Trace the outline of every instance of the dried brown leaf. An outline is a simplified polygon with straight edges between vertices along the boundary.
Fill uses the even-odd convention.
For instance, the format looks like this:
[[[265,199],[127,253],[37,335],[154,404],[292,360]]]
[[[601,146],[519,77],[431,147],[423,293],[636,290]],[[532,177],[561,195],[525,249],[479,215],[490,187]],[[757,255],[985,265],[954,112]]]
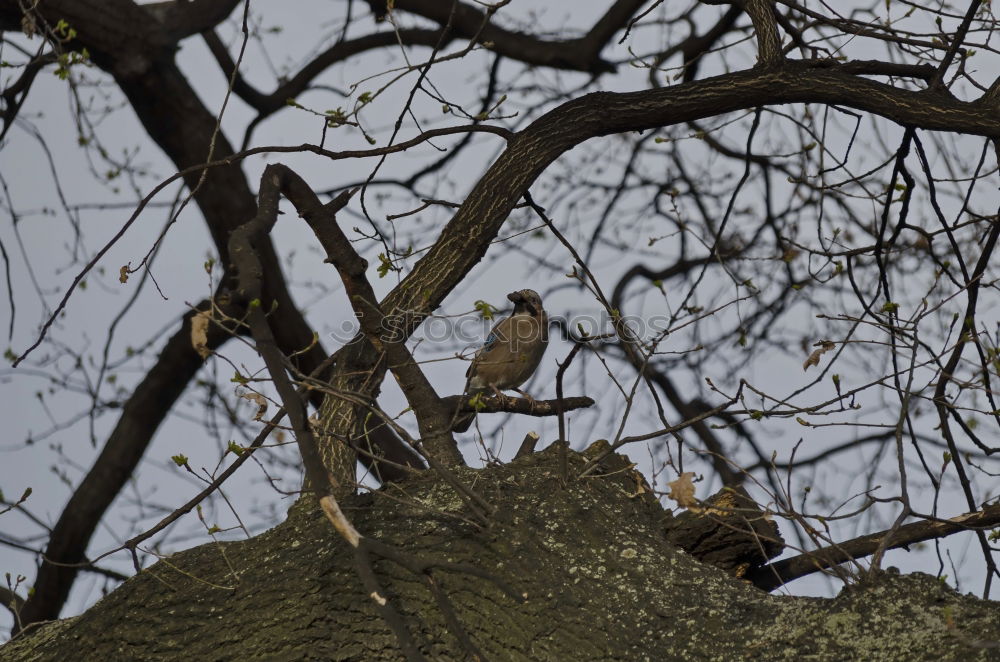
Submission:
[[[695,475],[693,472],[684,472],[679,476],[677,480],[669,482],[670,492],[667,497],[674,501],[680,506],[684,508],[690,508],[697,505],[697,501],[694,497],[695,493],[695,488],[693,483],[693,479]]]
[[[818,366],[820,361],[820,357],[825,353],[835,349],[836,345],[834,342],[827,340],[823,340],[813,344],[813,346],[817,348],[810,355],[803,364],[803,370],[807,370],[811,366]]]
[[[35,20],[31,13],[25,12],[21,20],[21,27],[22,31],[29,39],[39,32]]]
[[[258,409],[252,420],[261,421],[263,416],[266,412],[268,407],[268,403],[265,397],[258,393],[250,392],[241,393],[239,397],[252,401],[258,405]]]
[[[212,353],[207,344],[207,333],[209,325],[211,321],[211,314],[206,311],[201,311],[191,319],[191,340],[192,346],[202,359],[207,359]]]

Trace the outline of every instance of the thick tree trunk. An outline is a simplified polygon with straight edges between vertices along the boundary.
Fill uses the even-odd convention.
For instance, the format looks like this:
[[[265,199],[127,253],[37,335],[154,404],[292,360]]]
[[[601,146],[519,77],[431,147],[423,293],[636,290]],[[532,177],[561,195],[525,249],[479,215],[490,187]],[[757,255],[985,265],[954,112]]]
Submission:
[[[1000,604],[959,595],[938,580],[922,575],[884,575],[872,583],[850,588],[833,600],[770,595],[699,561],[665,541],[665,525],[671,519],[627,470],[560,484],[556,452],[548,451],[484,470],[458,469],[456,474],[498,508],[492,527],[478,528],[452,489],[429,471],[401,485],[342,501],[341,508],[361,533],[421,559],[468,563],[501,581],[449,569],[416,576],[392,560],[375,563],[376,577],[424,656],[436,660],[470,660],[470,648],[485,660],[606,660],[777,659],[994,660],[1000,635]],[[81,616],[32,628],[0,650],[4,661],[79,659],[80,652],[99,660],[403,660],[396,636],[381,618],[356,573],[352,550],[308,499],[293,507],[286,522],[251,540],[200,546],[165,559],[133,578]],[[428,576],[446,597],[444,611],[429,589]],[[521,603],[499,588],[505,583],[527,598]],[[570,452],[570,467],[578,470],[587,459]],[[445,621],[450,604],[461,627]]]

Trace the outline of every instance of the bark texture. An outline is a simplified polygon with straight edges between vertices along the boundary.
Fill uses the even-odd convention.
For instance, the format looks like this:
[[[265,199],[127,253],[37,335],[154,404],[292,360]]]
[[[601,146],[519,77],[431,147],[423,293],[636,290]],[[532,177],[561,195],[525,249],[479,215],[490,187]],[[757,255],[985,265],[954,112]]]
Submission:
[[[544,451],[501,466],[456,471],[499,509],[494,525],[483,531],[464,518],[460,499],[430,471],[376,493],[343,500],[340,505],[361,533],[422,557],[470,563],[504,580],[528,598],[519,604],[486,579],[459,572],[432,572],[473,644],[487,660],[869,660],[995,660],[1000,633],[1000,605],[959,594],[931,576],[885,574],[829,600],[770,595],[697,560],[666,541],[664,525],[670,518],[627,470],[559,484],[556,452]],[[286,522],[251,540],[201,546],[175,555],[142,572],[80,616],[32,628],[0,650],[0,659],[13,661],[78,659],[80,650],[99,660],[402,660],[394,635],[378,616],[355,571],[351,551],[309,499],[293,507]],[[390,560],[376,563],[377,576],[428,660],[470,659],[428,588],[427,577],[413,575]],[[581,469],[587,458],[570,452],[571,468]]]

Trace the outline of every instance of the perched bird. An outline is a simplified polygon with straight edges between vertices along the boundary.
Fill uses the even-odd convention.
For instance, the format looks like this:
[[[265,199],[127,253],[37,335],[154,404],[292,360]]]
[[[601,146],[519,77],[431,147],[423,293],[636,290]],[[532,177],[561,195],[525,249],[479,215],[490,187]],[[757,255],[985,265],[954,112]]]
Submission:
[[[468,395],[492,391],[497,394],[504,390],[516,390],[534,373],[547,347],[548,335],[548,318],[543,308],[540,296],[533,290],[525,289],[510,293],[506,297],[515,304],[512,314],[495,325],[487,337],[483,346],[476,354],[466,374]],[[453,431],[460,432],[467,430],[474,418],[475,413],[459,414],[452,427]]]

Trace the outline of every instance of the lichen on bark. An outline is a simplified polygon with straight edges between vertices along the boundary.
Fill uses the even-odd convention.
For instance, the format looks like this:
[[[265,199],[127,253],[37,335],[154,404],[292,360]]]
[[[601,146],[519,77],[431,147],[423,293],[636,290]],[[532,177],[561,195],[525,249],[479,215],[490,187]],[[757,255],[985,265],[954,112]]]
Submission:
[[[500,466],[455,471],[498,509],[492,525],[483,529],[470,519],[450,487],[429,472],[375,493],[342,499],[341,507],[360,532],[415,555],[476,565],[528,596],[520,604],[489,580],[461,572],[432,571],[473,643],[488,660],[847,660],[995,660],[1000,633],[1000,604],[960,595],[930,576],[884,574],[867,584],[850,587],[833,600],[768,594],[688,555],[665,540],[663,508],[651,493],[635,489],[635,479],[625,470],[560,483],[557,454],[550,449]],[[173,555],[148,568],[78,617],[34,628],[0,649],[3,661],[71,659],[84,649],[93,660],[401,660],[394,634],[379,617],[356,575],[349,546],[337,536],[310,499],[291,507],[287,521],[250,540],[205,545]],[[468,657],[429,591],[425,580],[389,560],[376,562],[378,578],[428,660],[462,660]],[[587,458],[570,451],[570,468],[581,469]]]

